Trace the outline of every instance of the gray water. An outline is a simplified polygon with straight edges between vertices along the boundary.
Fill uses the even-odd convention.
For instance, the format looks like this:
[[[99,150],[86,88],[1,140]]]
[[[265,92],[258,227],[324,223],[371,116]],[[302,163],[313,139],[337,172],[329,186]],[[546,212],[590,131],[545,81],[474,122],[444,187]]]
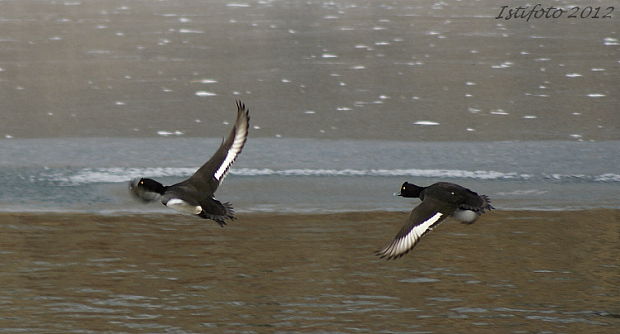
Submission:
[[[462,184],[491,197],[496,207],[506,209],[540,209],[551,210],[589,208],[619,208],[617,197],[620,181],[620,141],[597,142],[550,141],[534,142],[413,142],[303,139],[277,139],[251,138],[216,195],[220,199],[233,202],[237,210],[244,212],[318,212],[376,210],[400,210],[412,206],[408,201],[392,196],[404,181],[427,185],[440,180]],[[165,209],[162,205],[143,205],[132,200],[127,192],[127,182],[134,177],[152,177],[170,185],[189,176],[217,149],[221,139],[189,138],[71,138],[67,139],[7,139],[0,148],[0,176],[3,186],[0,190],[1,210],[14,211],[159,212]]]
[[[253,137],[356,139],[384,139],[402,141],[603,140],[620,140],[620,121],[618,89],[620,85],[618,19],[542,19],[528,21],[495,19],[503,4],[492,1],[379,0],[299,1],[254,0],[250,1],[144,0],[60,1],[13,0],[0,2],[0,137],[148,137],[162,135],[202,137],[215,137],[223,124],[234,116],[234,99],[242,99],[252,110]],[[617,5],[615,0],[581,4],[604,7]],[[555,1],[552,5],[568,9],[575,1]]]

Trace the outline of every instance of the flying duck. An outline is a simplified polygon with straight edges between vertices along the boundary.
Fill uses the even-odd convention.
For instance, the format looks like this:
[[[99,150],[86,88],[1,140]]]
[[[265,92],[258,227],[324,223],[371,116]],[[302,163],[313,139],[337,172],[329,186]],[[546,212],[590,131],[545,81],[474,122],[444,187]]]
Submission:
[[[401,186],[400,193],[395,195],[410,198],[419,198],[423,201],[413,209],[406,223],[396,235],[394,239],[375,254],[382,258],[391,259],[399,258],[414,248],[422,237],[439,225],[443,220],[450,216],[466,224],[472,224],[487,210],[494,209],[489,198],[485,195],[480,195],[468,189],[454,183],[440,182],[424,187],[406,182]]]
[[[170,186],[165,186],[157,181],[147,178],[137,178],[130,181],[129,186],[130,193],[143,202],[149,202],[159,199],[166,206],[181,212],[191,214],[201,218],[213,220],[223,227],[226,223],[226,219],[235,219],[233,207],[229,202],[222,203],[214,198],[214,193],[227,174],[231,166],[241,152],[247,139],[249,124],[249,111],[241,101],[237,101],[237,118],[235,124],[230,133],[210,159],[204,164],[188,179]]]

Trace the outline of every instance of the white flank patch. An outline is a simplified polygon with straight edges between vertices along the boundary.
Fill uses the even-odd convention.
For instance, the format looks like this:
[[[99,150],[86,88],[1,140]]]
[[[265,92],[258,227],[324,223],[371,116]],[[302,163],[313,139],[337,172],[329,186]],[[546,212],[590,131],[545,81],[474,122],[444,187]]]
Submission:
[[[470,210],[456,210],[452,215],[454,218],[462,222],[469,223],[470,223],[474,221],[478,218],[478,214],[474,211]]]
[[[224,178],[228,171],[230,166],[235,160],[238,155],[241,151],[243,147],[248,133],[246,124],[247,120],[244,114],[244,121],[237,125],[237,130],[234,138],[233,143],[229,149],[225,158],[222,164],[215,173],[214,176],[219,182]]]
[[[442,212],[438,212],[427,220],[420,224],[413,227],[409,233],[403,237],[391,243],[382,253],[383,254],[390,257],[397,256],[406,252],[412,248],[419,240],[425,232],[443,216]]]
[[[189,204],[183,200],[175,198],[169,200],[166,204],[167,207],[174,209],[180,212],[192,214],[196,215],[201,213],[202,211],[202,207],[200,206],[194,206]]]

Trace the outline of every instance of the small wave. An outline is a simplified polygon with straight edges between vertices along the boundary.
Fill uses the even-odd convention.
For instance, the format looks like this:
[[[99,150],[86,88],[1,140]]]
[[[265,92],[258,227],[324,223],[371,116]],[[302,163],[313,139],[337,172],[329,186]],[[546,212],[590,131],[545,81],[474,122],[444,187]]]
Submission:
[[[459,170],[437,169],[288,169],[284,170],[243,168],[231,171],[232,174],[247,176],[267,176],[271,175],[282,176],[407,176],[430,177],[463,178],[488,179],[510,179],[529,178],[530,176],[526,174],[508,173],[493,171],[471,171]]]
[[[554,182],[620,182],[620,174],[607,173],[599,175],[569,174],[546,174],[536,175],[511,172],[506,172],[479,170],[474,171],[449,169],[308,169],[239,168],[231,170],[230,174],[244,177],[263,176],[296,177],[358,177],[362,176],[383,177],[416,177],[454,179],[501,180],[542,180]],[[197,168],[165,168],[86,168],[75,170],[46,170],[36,177],[39,181],[49,181],[66,185],[73,185],[95,183],[115,183],[126,182],[131,179],[139,177],[187,177],[193,174]]]
[[[46,172],[38,179],[41,181],[51,181],[60,183],[64,185],[73,185],[91,183],[115,183],[126,182],[133,178],[142,177],[186,177],[191,175],[195,172],[196,168],[87,168],[76,171],[66,171]]]
[[[440,169],[281,169],[283,170],[264,168],[260,169],[254,168],[241,168],[231,170],[230,174],[240,176],[272,176],[295,177],[309,176],[314,177],[331,177],[342,176],[349,177],[360,176],[397,177],[464,178],[486,180],[523,180],[531,178],[531,175],[508,172],[488,171],[475,171]],[[187,177],[193,174],[197,168],[86,168],[74,171],[65,170],[55,171],[48,170],[40,176],[38,180],[56,182],[66,185],[71,185],[91,183],[112,183],[125,182],[136,177]],[[605,178],[613,181],[611,177]]]

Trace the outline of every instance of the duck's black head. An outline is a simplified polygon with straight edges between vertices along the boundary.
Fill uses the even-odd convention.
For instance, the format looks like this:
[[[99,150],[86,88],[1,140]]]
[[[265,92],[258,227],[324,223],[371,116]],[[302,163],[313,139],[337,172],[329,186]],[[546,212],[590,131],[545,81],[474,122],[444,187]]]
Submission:
[[[130,193],[139,199],[143,201],[148,202],[152,201],[156,199],[160,196],[164,194],[166,187],[160,183],[152,179],[146,178],[142,178],[138,179],[134,179],[130,182],[129,187]]]
[[[411,183],[405,182],[404,182],[401,187],[399,196],[410,198],[419,198],[421,193],[424,188]]]

